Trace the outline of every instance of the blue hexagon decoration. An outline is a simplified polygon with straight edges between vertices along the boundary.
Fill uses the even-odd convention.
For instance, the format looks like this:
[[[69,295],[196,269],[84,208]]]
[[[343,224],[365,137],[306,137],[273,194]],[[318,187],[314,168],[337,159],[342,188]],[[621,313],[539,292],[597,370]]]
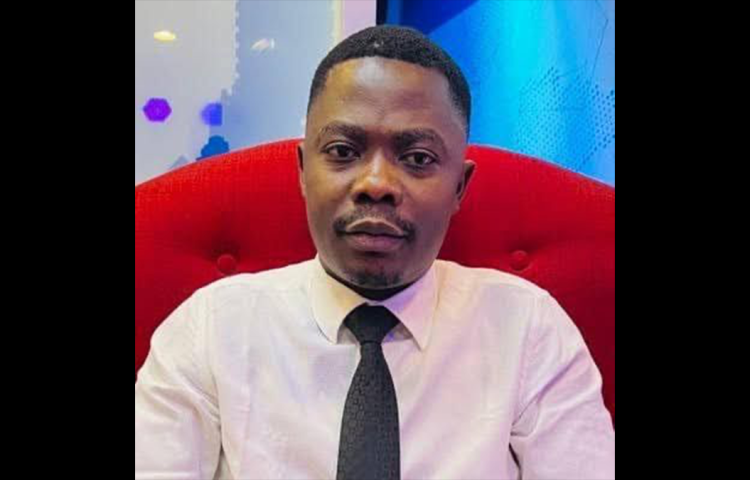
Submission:
[[[203,120],[206,125],[213,126],[221,126],[223,123],[223,107],[221,103],[211,103],[206,106],[203,110],[201,115]]]
[[[208,158],[230,152],[230,147],[228,142],[221,136],[217,136],[210,137],[207,143],[201,151],[201,156],[196,160],[200,161]]]

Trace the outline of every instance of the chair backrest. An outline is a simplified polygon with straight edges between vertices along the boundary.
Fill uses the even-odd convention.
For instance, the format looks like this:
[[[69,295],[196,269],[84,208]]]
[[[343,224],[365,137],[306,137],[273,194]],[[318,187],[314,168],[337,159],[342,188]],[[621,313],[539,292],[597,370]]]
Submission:
[[[242,150],[182,168],[135,188],[135,360],[137,372],[147,356],[152,333],[165,318],[197,289],[230,274],[268,270],[315,257],[315,250],[307,228],[306,213],[297,178],[296,147],[299,140],[288,140]],[[440,258],[456,261],[466,266],[495,268],[523,277],[552,292],[579,326],[605,379],[605,402],[614,416],[615,406],[615,189],[542,161],[491,147],[471,146],[468,155],[479,167],[461,211],[454,219]]]

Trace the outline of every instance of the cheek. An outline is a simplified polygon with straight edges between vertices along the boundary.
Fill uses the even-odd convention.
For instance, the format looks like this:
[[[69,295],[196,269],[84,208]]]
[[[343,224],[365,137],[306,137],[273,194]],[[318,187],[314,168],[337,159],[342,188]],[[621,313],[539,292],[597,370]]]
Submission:
[[[448,229],[452,216],[455,198],[452,194],[453,190],[442,187],[441,195],[437,198],[433,195],[421,205],[430,205],[416,212],[416,218],[422,230],[422,237],[421,241],[427,243],[441,240],[440,236]],[[436,193],[434,189],[432,193]]]
[[[318,175],[311,177],[307,189],[308,201],[318,209],[327,210],[325,211],[335,210],[346,204],[349,190],[347,180],[339,176],[328,173],[324,175]]]
[[[432,212],[423,216],[423,236],[422,241],[429,243],[440,240],[439,236],[446,230],[449,223],[449,218],[446,217],[444,208],[443,210]]]
[[[318,228],[327,228],[334,221],[346,199],[346,189],[333,183],[331,178],[313,178],[311,177],[307,187],[307,199],[306,199],[308,214]]]
[[[338,190],[329,185],[323,186],[319,184],[311,190],[308,186],[308,205],[313,212],[318,213],[335,209],[341,204],[342,196]]]

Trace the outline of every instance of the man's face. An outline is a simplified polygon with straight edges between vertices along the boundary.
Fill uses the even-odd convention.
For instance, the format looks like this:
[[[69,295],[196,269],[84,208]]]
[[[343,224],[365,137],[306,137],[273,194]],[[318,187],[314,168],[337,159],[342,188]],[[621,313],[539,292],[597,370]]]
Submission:
[[[300,182],[306,201],[310,231],[323,265],[329,274],[358,289],[375,290],[397,289],[415,282],[427,272],[437,257],[448,229],[451,217],[457,212],[475,167],[473,163],[464,161],[467,142],[463,120],[452,102],[447,79],[438,71],[395,60],[373,57],[342,62],[330,71],[325,87],[313,104],[309,113],[305,140],[300,147]]]

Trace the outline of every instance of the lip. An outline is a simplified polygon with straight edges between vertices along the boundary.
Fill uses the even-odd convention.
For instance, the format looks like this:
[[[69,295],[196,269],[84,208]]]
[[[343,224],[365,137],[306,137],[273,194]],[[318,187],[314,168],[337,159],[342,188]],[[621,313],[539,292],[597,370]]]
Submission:
[[[395,251],[402,247],[406,240],[406,237],[396,237],[388,235],[374,235],[366,233],[348,233],[344,235],[345,241],[356,251],[371,253],[390,253]]]
[[[406,238],[406,234],[404,231],[390,223],[381,220],[365,219],[354,223],[348,227],[344,233],[348,235],[360,235],[364,234],[375,237],[389,237],[396,239],[404,240]]]

